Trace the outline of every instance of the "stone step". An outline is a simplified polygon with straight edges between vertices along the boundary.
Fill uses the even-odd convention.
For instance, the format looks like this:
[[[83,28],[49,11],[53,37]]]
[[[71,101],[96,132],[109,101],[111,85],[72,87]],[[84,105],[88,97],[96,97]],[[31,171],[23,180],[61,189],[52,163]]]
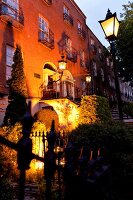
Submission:
[[[25,196],[24,200],[36,200],[38,196],[39,192],[39,188],[38,188],[37,184],[33,183],[26,183],[25,186]],[[18,187],[19,187],[17,183],[13,183],[12,186],[13,186],[13,190],[15,191],[16,197],[18,195]],[[17,200],[17,197],[16,198],[15,196],[13,200]]]
[[[116,110],[112,110],[111,113],[113,119],[115,120],[119,120],[119,114],[118,110],[114,109]],[[131,119],[131,117],[126,115],[126,114],[123,113],[123,120],[130,119]]]

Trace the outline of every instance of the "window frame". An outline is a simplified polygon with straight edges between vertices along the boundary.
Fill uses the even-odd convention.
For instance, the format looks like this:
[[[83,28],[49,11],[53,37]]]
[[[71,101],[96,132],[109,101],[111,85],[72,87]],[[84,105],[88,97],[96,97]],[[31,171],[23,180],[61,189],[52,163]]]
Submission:
[[[13,58],[15,50],[16,49],[12,46],[7,44],[6,47],[6,81],[10,79],[11,77],[12,66],[14,62],[13,63]],[[10,49],[11,51],[11,55],[8,50]]]

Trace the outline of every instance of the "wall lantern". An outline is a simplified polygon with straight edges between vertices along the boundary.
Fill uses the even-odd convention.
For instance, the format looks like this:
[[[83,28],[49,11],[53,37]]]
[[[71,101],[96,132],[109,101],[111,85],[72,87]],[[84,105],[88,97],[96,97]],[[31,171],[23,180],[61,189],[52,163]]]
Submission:
[[[91,77],[92,76],[88,75],[86,77],[86,82],[89,83],[91,82]]]
[[[99,22],[103,30],[107,40],[112,41],[114,41],[116,39],[118,32],[120,22],[118,21],[117,17],[116,12],[113,14],[111,13],[109,9],[108,9],[105,20],[100,20]]]
[[[64,60],[64,55],[62,55],[61,58],[62,59],[58,61],[59,65],[59,70],[65,70],[66,68],[67,62],[68,61]]]

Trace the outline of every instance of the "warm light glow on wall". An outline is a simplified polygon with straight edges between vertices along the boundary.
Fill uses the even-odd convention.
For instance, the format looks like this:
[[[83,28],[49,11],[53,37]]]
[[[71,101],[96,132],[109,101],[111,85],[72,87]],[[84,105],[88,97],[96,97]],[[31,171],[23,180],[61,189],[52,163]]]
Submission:
[[[78,123],[78,119],[77,116],[79,116],[79,112],[78,105],[72,102],[68,99],[64,98],[65,99],[58,99],[48,100],[44,100],[44,104],[45,103],[52,106],[57,113],[59,118],[59,129],[66,131],[70,131],[77,127]]]

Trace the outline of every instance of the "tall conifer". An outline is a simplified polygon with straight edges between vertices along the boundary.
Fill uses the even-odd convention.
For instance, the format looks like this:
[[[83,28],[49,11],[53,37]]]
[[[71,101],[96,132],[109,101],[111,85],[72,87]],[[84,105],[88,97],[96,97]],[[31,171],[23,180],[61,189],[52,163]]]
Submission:
[[[13,125],[17,122],[21,120],[21,119],[24,115],[27,109],[26,99],[28,95],[27,94],[26,80],[23,67],[23,61],[22,57],[21,48],[18,44],[14,53],[13,62],[12,68],[11,77],[8,82],[9,89],[8,104],[5,115],[4,120],[4,125]]]

